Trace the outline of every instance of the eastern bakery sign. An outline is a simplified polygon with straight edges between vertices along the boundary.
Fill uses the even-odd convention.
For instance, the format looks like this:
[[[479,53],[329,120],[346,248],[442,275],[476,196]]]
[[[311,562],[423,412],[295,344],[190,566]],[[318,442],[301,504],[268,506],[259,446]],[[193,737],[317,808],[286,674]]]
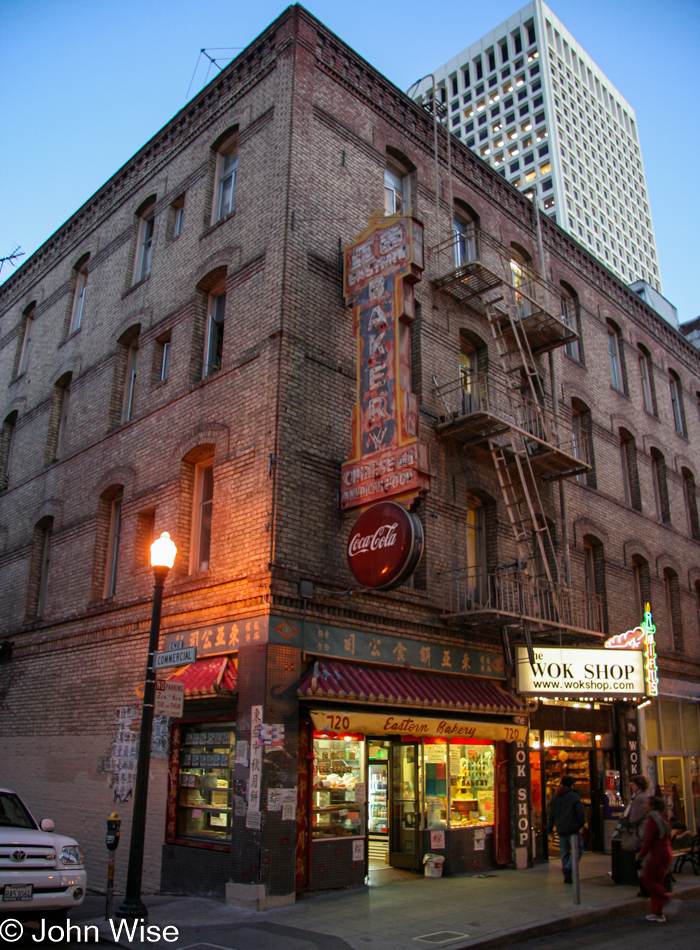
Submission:
[[[349,566],[356,580],[365,587],[375,589],[389,589],[399,586],[411,575],[419,563],[423,549],[423,530],[419,518],[395,502],[388,501],[375,504],[361,514],[357,520],[349,537],[347,553]]]
[[[423,229],[419,222],[408,216],[386,216],[376,212],[367,227],[344,252],[344,291],[347,303],[353,307],[353,327],[357,342],[357,396],[352,415],[352,443],[349,455],[341,470],[341,508],[348,509],[391,497],[410,501],[429,488],[428,446],[418,440],[418,399],[411,391],[409,327],[415,316],[413,285],[420,280],[423,268]]]

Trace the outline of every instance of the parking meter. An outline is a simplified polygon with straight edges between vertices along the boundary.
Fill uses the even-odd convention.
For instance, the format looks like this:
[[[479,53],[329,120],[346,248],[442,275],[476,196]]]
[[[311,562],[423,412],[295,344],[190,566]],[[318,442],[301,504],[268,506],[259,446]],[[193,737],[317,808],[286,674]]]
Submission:
[[[117,849],[119,842],[121,820],[116,812],[113,812],[107,820],[107,826],[106,845],[109,851],[113,851]]]

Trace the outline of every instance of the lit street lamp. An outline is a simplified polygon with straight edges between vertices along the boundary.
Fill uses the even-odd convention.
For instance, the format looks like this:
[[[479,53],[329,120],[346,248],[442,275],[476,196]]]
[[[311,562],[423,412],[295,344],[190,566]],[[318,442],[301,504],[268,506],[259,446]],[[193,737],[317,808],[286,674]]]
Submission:
[[[151,546],[151,562],[155,578],[149,645],[143,701],[143,706],[133,801],[133,812],[125,899],[117,911],[116,916],[124,918],[147,918],[147,910],[141,899],[141,892],[151,741],[155,696],[155,655],[158,650],[163,589],[165,579],[174,562],[177,549],[168,532],[163,532],[160,538],[156,539]]]

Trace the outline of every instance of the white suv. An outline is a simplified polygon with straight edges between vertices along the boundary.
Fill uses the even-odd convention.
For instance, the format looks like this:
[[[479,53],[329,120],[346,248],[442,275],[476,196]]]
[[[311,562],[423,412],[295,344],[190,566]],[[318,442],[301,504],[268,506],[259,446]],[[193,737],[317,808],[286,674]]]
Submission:
[[[0,788],[0,917],[31,917],[37,912],[57,923],[65,918],[67,909],[80,905],[85,898],[87,879],[82,852],[75,839],[54,833],[54,822],[46,818],[38,825],[16,792]]]

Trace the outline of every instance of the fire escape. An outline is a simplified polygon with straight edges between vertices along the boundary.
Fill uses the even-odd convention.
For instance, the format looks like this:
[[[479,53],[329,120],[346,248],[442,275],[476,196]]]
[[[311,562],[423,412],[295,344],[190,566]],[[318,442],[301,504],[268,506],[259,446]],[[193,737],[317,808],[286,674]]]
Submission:
[[[466,448],[479,446],[491,453],[519,558],[512,564],[488,571],[477,568],[460,569],[443,576],[443,620],[473,627],[501,627],[503,633],[524,634],[529,646],[533,637],[547,637],[555,633],[576,639],[604,632],[601,597],[561,582],[541,495],[541,486],[554,480],[579,476],[590,470],[587,433],[562,418],[546,386],[537,361],[540,356],[577,338],[576,334],[558,315],[559,297],[541,276],[515,259],[509,249],[483,231],[468,226],[429,251],[433,284],[488,322],[501,365],[489,367],[487,375],[461,365],[459,378],[446,381],[433,378],[444,412],[436,428],[441,437],[453,439]]]

